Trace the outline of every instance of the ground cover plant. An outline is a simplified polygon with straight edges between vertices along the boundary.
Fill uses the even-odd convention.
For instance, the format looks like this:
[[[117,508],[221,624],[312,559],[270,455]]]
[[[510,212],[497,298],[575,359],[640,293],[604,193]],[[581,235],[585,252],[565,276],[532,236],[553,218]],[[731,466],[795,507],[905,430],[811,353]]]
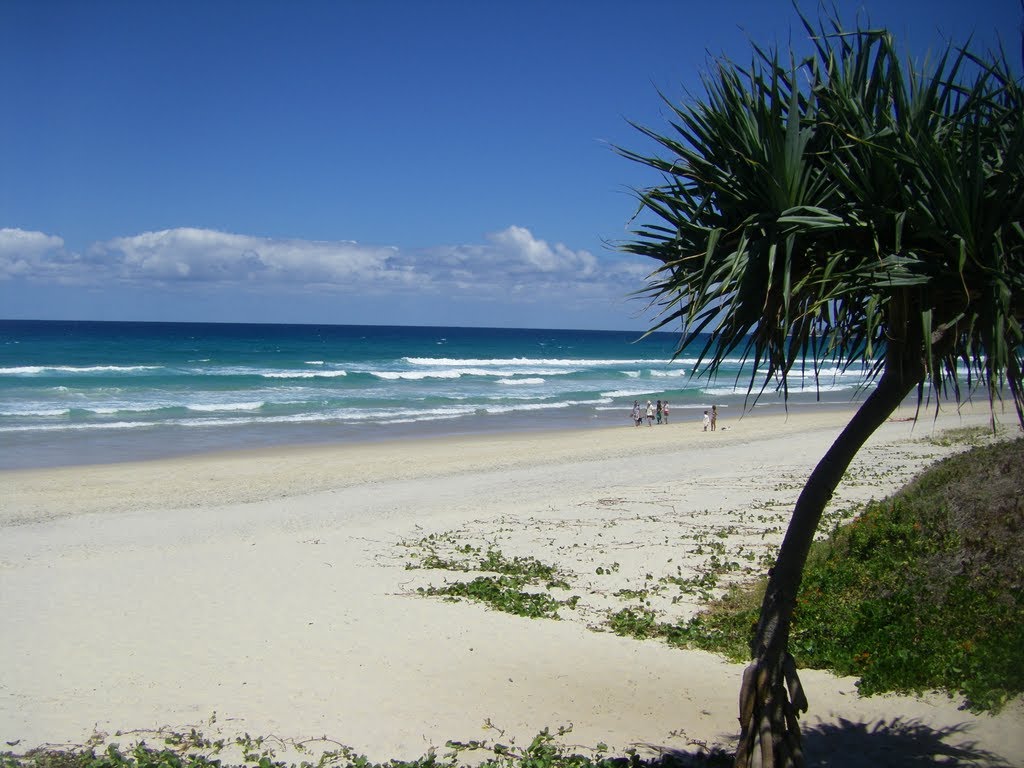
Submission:
[[[794,616],[790,646],[798,665],[833,670],[839,674],[858,676],[860,693],[943,691],[964,696],[965,705],[973,710],[998,710],[1008,698],[1024,692],[1024,503],[1024,439],[982,446],[939,462],[891,497],[866,504],[853,522],[837,526],[831,537],[812,546]],[[627,607],[611,618],[613,631],[632,636],[657,637],[676,645],[716,651],[738,661],[745,658],[756,627],[765,581],[733,588],[704,613],[682,624],[661,623],[653,612]]]
[[[452,534],[432,534],[411,545],[418,560],[406,564],[407,569],[431,569],[455,572],[479,571],[498,575],[480,575],[469,581],[448,582],[441,586],[432,585],[417,588],[418,593],[425,596],[438,596],[450,599],[465,598],[482,602],[494,609],[524,617],[559,619],[558,608],[575,608],[579,599],[576,595],[560,601],[548,593],[553,588],[569,590],[569,584],[555,566],[543,563],[533,557],[517,556],[510,558],[494,547],[484,549],[468,544],[459,545]],[[445,555],[438,549],[444,546],[454,549],[454,555]]]
[[[0,752],[0,768],[456,768],[469,765],[479,768],[686,768],[690,766],[720,768],[729,764],[732,759],[720,749],[695,743],[695,750],[643,758],[634,749],[621,756],[610,756],[606,745],[601,744],[582,753],[568,749],[556,741],[572,730],[571,726],[542,730],[525,746],[517,745],[514,740],[501,740],[505,733],[487,721],[484,726],[499,733],[498,740],[449,741],[442,756],[433,749],[416,759],[375,762],[346,745],[338,744],[315,759],[287,762],[279,757],[279,751],[308,752],[308,743],[246,736],[231,741],[210,738],[194,728],[187,733],[163,730],[131,735],[148,735],[155,744],[147,744],[145,739],[126,749],[99,734],[88,744],[70,748],[41,748],[24,753]],[[222,761],[224,753],[232,753],[237,759]]]

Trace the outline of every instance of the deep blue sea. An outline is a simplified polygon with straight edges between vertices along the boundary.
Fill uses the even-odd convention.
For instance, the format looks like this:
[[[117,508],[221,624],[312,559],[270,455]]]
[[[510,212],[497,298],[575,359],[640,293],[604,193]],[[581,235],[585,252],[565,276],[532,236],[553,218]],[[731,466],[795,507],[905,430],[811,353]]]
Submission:
[[[725,367],[715,382],[690,376],[696,359],[687,352],[671,362],[678,336],[659,332],[641,340],[638,332],[416,327],[45,321],[0,321],[0,468],[52,466],[130,460],[230,449],[505,431],[626,425],[633,400],[669,400],[672,420],[700,420],[703,409],[716,402],[725,414],[739,416],[746,390],[732,387],[740,363]],[[856,371],[822,379],[821,402],[848,404],[862,376]],[[804,392],[791,396],[790,407],[819,403],[811,381]],[[780,399],[770,392],[760,402],[778,407]]]

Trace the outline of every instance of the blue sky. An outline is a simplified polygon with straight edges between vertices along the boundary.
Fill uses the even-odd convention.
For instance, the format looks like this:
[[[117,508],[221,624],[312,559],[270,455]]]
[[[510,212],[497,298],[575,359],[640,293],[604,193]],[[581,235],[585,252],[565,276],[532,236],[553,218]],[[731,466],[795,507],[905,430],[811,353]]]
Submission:
[[[624,0],[620,2],[553,0],[373,0],[322,2],[0,0],[0,318],[177,320],[640,329],[651,324],[642,302],[629,298],[654,263],[616,252],[613,244],[626,238],[635,204],[629,190],[658,180],[612,152],[611,145],[645,148],[630,120],[660,128],[666,124],[658,90],[677,101],[697,93],[710,55],[749,61],[750,42],[806,45],[790,0]],[[991,47],[1000,37],[1013,57],[1019,53],[1020,0],[839,0],[841,18],[889,27],[916,57],[973,34],[975,47]]]

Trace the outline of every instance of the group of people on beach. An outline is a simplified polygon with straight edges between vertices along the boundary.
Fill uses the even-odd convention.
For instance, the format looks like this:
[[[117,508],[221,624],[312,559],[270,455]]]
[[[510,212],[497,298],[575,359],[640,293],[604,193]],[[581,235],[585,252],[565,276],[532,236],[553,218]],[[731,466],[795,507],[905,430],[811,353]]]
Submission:
[[[659,399],[656,404],[652,404],[652,401],[648,400],[646,405],[646,409],[642,408],[639,402],[635,400],[632,408],[631,415],[635,427],[641,426],[646,418],[649,427],[655,423],[660,424],[668,424],[670,411],[668,401],[663,401]]]
[[[668,424],[670,411],[668,401],[659,400],[655,404],[648,400],[645,408],[635,399],[631,412],[631,417],[635,427],[641,427],[645,419],[649,427],[655,424]],[[718,410],[717,405],[713,405],[710,410],[705,410],[703,416],[703,431],[716,431],[717,425]]]

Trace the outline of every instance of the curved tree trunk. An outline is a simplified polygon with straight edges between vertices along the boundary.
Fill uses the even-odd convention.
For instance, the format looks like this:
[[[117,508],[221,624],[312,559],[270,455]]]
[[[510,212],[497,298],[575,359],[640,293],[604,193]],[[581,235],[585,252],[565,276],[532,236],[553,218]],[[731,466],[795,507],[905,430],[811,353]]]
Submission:
[[[811,474],[798,499],[775,565],[769,572],[769,581],[752,650],[753,661],[744,672],[740,698],[740,737],[735,760],[736,768],[758,764],[764,768],[804,765],[797,711],[806,711],[807,705],[792,656],[788,652],[789,630],[806,559],[824,509],[853,458],[866,441],[922,380],[924,371],[920,361],[900,359],[891,357],[876,388],[858,410]]]

